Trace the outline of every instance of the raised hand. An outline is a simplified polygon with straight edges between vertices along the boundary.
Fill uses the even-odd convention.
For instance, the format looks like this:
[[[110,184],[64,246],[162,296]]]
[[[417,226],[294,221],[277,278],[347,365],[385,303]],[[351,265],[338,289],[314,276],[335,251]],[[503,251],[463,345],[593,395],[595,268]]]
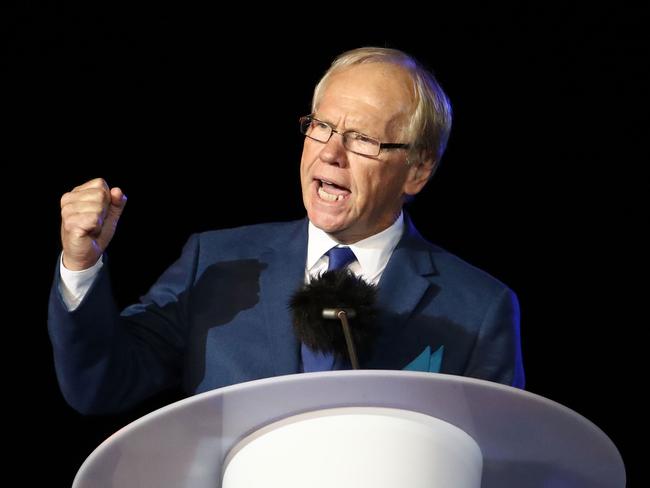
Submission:
[[[63,263],[66,268],[74,271],[86,269],[94,265],[98,260],[112,239],[119,219],[126,204],[127,198],[119,187],[110,188],[104,179],[96,178],[76,187],[70,192],[64,194],[61,199],[61,237],[63,248]]]

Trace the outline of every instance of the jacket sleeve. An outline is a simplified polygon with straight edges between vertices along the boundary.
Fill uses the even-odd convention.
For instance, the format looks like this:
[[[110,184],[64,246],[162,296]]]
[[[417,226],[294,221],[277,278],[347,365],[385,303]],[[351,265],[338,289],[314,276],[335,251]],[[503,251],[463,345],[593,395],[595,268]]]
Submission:
[[[521,353],[519,304],[516,295],[509,289],[504,287],[489,307],[479,330],[476,342],[470,357],[467,368],[463,375],[493,381],[523,389],[525,385],[525,379]]]
[[[48,324],[58,382],[64,398],[76,410],[83,414],[103,414],[124,411],[150,396],[180,382],[183,357],[187,334],[187,311],[188,295],[195,278],[199,252],[199,238],[193,235],[184,248],[180,258],[168,268],[140,302],[127,308],[120,313],[113,298],[107,266],[103,267],[92,286],[77,309],[71,312],[67,310],[59,291],[60,274],[57,268],[49,299]]]

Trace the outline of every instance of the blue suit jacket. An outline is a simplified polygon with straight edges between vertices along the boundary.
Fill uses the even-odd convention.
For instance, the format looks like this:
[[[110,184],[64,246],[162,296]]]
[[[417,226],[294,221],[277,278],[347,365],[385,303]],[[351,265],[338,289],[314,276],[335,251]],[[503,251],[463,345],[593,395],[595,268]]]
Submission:
[[[254,379],[300,372],[300,346],[294,334],[287,300],[304,281],[307,246],[307,219],[300,221],[257,225],[203,233],[190,237],[178,261],[171,266],[141,300],[120,313],[113,299],[106,265],[79,307],[68,313],[58,291],[58,268],[50,297],[49,326],[58,380],[62,391],[70,405],[82,413],[108,413],[126,409],[158,391],[180,383],[188,395]],[[522,387],[524,379],[520,352],[518,303],[514,294],[500,282],[423,239],[407,218],[404,235],[395,249],[379,283],[378,300],[380,333],[372,354],[361,367],[373,369],[417,369],[469,376]]]

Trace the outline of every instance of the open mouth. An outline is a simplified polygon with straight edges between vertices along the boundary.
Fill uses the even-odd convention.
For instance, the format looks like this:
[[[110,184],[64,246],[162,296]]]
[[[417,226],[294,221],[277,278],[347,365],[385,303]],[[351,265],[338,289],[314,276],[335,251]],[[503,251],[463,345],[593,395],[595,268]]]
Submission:
[[[333,182],[321,179],[317,179],[319,186],[317,191],[320,198],[325,201],[332,202],[340,201],[348,198],[351,193],[349,189],[339,185]]]

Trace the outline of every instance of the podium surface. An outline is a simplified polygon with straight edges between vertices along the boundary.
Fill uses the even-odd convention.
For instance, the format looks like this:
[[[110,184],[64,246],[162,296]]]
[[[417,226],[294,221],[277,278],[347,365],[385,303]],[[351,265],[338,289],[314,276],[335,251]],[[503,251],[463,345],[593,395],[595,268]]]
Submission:
[[[139,488],[143,487],[172,488],[214,488],[220,486],[224,463],[233,448],[246,437],[275,422],[309,412],[346,407],[378,407],[402,410],[424,414],[452,425],[469,435],[480,447],[483,459],[481,488],[625,488],[625,471],[621,457],[611,440],[594,424],[574,411],[546,398],[521,390],[491,382],[458,376],[416,372],[359,370],[300,374],[276,377],[239,384],[200,394],[159,409],[131,423],[108,438],[86,459],[75,477],[73,488]]]

